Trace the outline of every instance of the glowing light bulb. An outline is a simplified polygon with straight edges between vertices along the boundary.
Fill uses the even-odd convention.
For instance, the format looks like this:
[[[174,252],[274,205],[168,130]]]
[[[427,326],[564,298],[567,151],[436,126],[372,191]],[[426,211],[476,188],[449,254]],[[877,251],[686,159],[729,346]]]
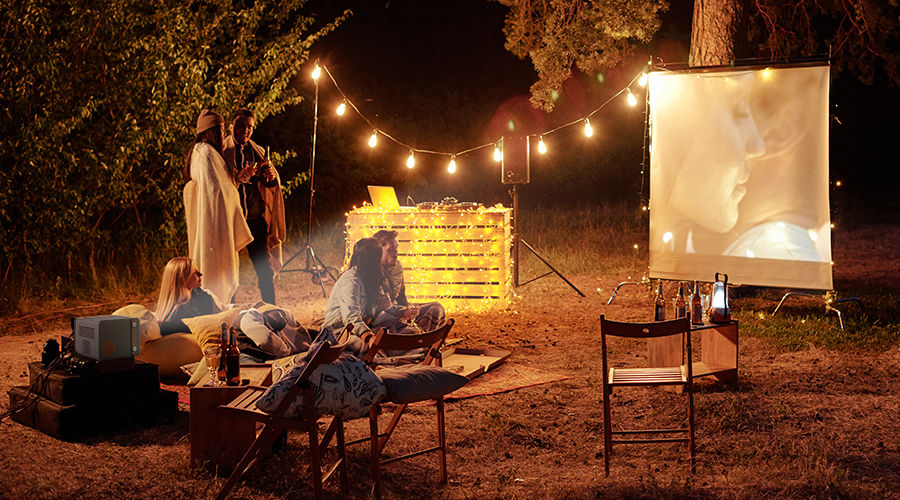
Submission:
[[[633,107],[637,105],[637,99],[632,92],[628,88],[626,100],[629,105],[629,106]]]
[[[346,110],[346,102],[342,102],[337,108],[335,113],[339,116],[345,115],[344,114]]]
[[[493,158],[495,162],[501,162],[503,158],[503,154],[501,149],[499,143],[494,145],[495,146],[493,154]]]
[[[587,137],[592,137],[593,133],[593,130],[590,124],[589,118],[585,118],[584,135]]]
[[[320,77],[321,73],[321,69],[319,65],[315,65],[314,69],[311,74],[312,80],[316,80]]]
[[[638,81],[638,85],[641,87],[645,87],[647,85],[648,81],[648,75],[646,72],[642,72],[640,77]]]
[[[538,151],[541,155],[546,154],[547,150],[547,148],[543,140],[543,139],[542,135],[539,139],[538,147]]]
[[[447,168],[447,169],[450,174],[454,174],[456,171],[456,167],[455,154],[453,157],[452,155]]]
[[[765,68],[762,72],[761,74],[763,78],[767,80],[771,78],[772,74],[772,73],[770,68]]]
[[[377,144],[377,131],[373,131],[373,132],[368,141],[368,145],[370,148],[374,148]]]
[[[407,168],[412,169],[415,165],[414,151],[412,150],[411,149],[408,157],[406,161],[406,164]]]

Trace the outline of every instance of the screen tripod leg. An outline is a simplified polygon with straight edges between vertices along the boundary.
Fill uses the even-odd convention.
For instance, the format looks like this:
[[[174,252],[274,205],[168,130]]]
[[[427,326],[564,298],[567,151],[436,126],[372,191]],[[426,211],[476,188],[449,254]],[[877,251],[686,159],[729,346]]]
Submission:
[[[556,269],[545,259],[540,255],[539,255],[535,249],[522,238],[518,238],[518,241],[523,244],[526,248],[540,260],[554,273],[558,276],[575,291],[581,296],[585,298],[585,294],[583,293],[563,275]],[[551,273],[546,274],[541,276],[542,277],[547,275]]]

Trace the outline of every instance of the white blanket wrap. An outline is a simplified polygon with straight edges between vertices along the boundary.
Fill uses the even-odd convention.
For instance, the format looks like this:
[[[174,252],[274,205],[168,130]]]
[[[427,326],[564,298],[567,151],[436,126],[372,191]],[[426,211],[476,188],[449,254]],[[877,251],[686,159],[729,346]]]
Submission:
[[[230,302],[239,284],[239,251],[253,240],[241,209],[238,191],[227,173],[224,160],[209,144],[197,142],[192,153],[190,170],[191,178],[183,190],[190,256],[202,275],[203,286],[226,302]]]

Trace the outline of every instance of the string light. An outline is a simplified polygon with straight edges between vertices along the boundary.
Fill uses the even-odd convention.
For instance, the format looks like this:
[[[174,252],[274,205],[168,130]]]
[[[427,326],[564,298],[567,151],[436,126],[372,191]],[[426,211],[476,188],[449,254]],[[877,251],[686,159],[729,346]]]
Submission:
[[[545,144],[543,140],[543,136],[540,136],[538,144],[538,151],[540,155],[546,154],[547,150],[547,146]]]
[[[637,102],[637,98],[634,95],[630,90],[630,87],[627,91],[627,103],[632,107],[636,106]]]
[[[457,168],[455,159],[455,155],[452,155],[450,161],[449,161],[447,169],[450,174],[454,174],[455,173]]]
[[[638,82],[639,87],[644,87],[647,85],[648,81],[648,76],[647,72],[642,72]]]
[[[346,101],[342,101],[336,109],[336,114],[339,116],[343,116],[346,110]]]
[[[411,149],[408,157],[406,161],[406,164],[407,168],[411,169],[415,166],[415,162],[414,151],[412,150]]]
[[[313,71],[312,70],[311,76],[313,80],[318,80],[321,74],[321,67],[317,64],[316,64]]]
[[[377,144],[377,130],[371,134],[371,135],[368,140],[368,145],[370,148],[374,148]]]
[[[585,125],[584,126],[584,135],[588,138],[593,136],[593,130],[591,126],[590,122],[588,118],[585,118],[584,121]]]
[[[503,158],[503,154],[500,146],[499,142],[495,144],[493,154],[493,158],[495,162],[500,162]]]

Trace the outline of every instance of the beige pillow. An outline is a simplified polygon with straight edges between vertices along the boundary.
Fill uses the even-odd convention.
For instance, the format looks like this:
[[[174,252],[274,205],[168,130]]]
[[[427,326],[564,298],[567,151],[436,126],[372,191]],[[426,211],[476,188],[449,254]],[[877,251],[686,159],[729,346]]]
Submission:
[[[234,320],[240,312],[238,308],[234,308],[215,314],[199,316],[182,320],[196,338],[201,353],[209,346],[219,344],[221,333],[221,324],[224,323],[229,327],[233,325]]]
[[[139,327],[141,342],[141,349],[142,351],[146,342],[156,340],[161,337],[159,325],[155,317],[154,313],[144,306],[140,304],[130,304],[115,311],[111,314],[140,319],[140,327]]]

